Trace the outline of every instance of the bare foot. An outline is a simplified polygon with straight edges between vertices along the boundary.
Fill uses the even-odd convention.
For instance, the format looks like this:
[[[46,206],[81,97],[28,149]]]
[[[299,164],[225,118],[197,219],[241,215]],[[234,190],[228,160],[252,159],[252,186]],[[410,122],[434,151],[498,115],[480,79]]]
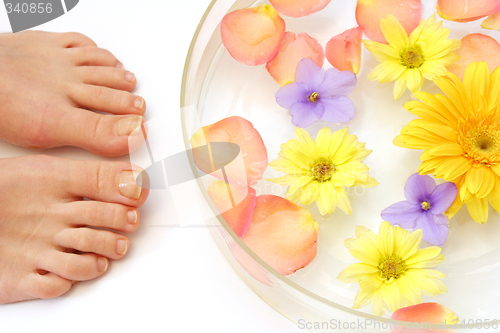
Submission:
[[[117,156],[129,153],[129,134],[132,147],[137,142],[142,142],[142,133],[141,128],[145,106],[144,99],[129,92],[136,86],[135,76],[124,69],[120,62],[109,51],[97,47],[93,41],[84,35],[76,33],[52,33],[37,31],[29,31],[15,34],[0,34],[0,133],[0,139],[22,146],[34,148],[48,148],[67,145],[81,147],[94,153],[106,156]],[[113,114],[107,115],[87,110],[95,110]]]
[[[107,269],[111,259],[119,259],[126,253],[130,243],[128,238],[117,232],[132,232],[138,227],[139,215],[136,208],[142,205],[148,194],[148,190],[137,186],[132,173],[132,165],[124,162],[94,162],[70,160],[45,156],[27,156],[18,158],[0,159],[0,201],[1,205],[0,224],[0,304],[40,298],[52,298],[63,294],[69,290],[74,282],[92,279],[102,275]],[[82,200],[88,198],[93,200]]]

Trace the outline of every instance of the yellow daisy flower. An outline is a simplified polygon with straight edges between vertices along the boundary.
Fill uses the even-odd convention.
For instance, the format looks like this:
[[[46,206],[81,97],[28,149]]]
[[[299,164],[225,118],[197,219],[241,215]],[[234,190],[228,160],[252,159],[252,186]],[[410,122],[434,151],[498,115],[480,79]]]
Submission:
[[[420,118],[412,121],[402,129],[401,134],[395,138],[394,145],[402,147],[425,150],[421,157],[422,162],[419,168],[420,175],[433,173],[435,177],[456,183],[458,190],[457,198],[448,211],[450,217],[465,203],[473,219],[479,223],[485,223],[488,218],[488,202],[500,213],[500,111],[498,107],[500,99],[500,69],[498,68],[490,75],[487,63],[471,63],[467,68],[462,82],[450,72],[447,77],[436,78],[434,82],[447,96],[440,94],[434,95],[420,91],[415,96],[422,101],[412,101],[405,104],[406,109]]]
[[[369,169],[362,161],[372,152],[365,149],[365,144],[358,142],[356,135],[350,135],[348,127],[333,133],[326,127],[319,131],[315,141],[311,137],[308,132],[300,128],[295,128],[295,140],[290,140],[286,143],[282,144],[278,159],[273,161],[269,165],[273,168],[287,175],[267,180],[282,185],[290,185],[287,195],[288,200],[301,203],[307,205],[315,202],[322,215],[333,213],[337,206],[347,214],[352,214],[352,208],[345,187],[357,186],[368,187],[378,185],[377,181],[367,173]]]
[[[434,14],[426,20],[422,20],[409,37],[405,30],[394,16],[388,14],[387,18],[381,20],[381,30],[389,45],[371,41],[363,41],[366,47],[374,56],[380,62],[368,76],[368,80],[377,80],[382,83],[395,81],[393,93],[395,101],[400,98],[406,88],[413,92],[420,90],[424,79],[432,79],[436,76],[446,75],[447,71],[446,67],[460,58],[453,51],[461,46],[460,40],[452,40],[448,39],[450,31],[442,27],[442,21],[436,22]]]
[[[350,254],[362,262],[350,265],[339,274],[338,280],[348,283],[358,283],[360,287],[355,299],[353,308],[358,309],[372,303],[372,314],[379,316],[383,315],[388,309],[393,312],[400,308],[421,303],[422,292],[427,295],[436,296],[443,293],[448,293],[445,285],[440,279],[447,277],[443,273],[429,268],[440,265],[445,259],[440,247],[434,246],[418,250],[422,237],[422,230],[418,229],[412,233],[399,227],[394,227],[385,221],[381,223],[378,236],[368,229],[362,226],[356,227],[356,239],[347,239],[344,244],[349,250]]]

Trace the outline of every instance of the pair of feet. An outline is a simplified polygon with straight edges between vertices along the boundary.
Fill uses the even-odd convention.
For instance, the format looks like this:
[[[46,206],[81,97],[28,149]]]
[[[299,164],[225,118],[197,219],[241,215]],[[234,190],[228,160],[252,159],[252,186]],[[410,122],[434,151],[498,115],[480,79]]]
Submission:
[[[96,278],[106,271],[111,259],[120,259],[128,250],[131,241],[121,233],[133,232],[137,227],[139,219],[137,208],[143,204],[148,194],[148,189],[142,189],[140,179],[135,180],[141,169],[125,162],[79,161],[43,156],[28,156],[0,160],[0,304],[33,299],[58,297],[68,291],[75,282]],[[48,148],[68,145],[80,147],[103,156],[118,156],[127,154],[144,141],[143,129],[144,99],[131,93],[136,84],[135,75],[123,69],[122,64],[108,51],[100,48],[88,37],[75,33],[24,32],[13,34],[0,34],[0,139],[19,145],[32,148]]]

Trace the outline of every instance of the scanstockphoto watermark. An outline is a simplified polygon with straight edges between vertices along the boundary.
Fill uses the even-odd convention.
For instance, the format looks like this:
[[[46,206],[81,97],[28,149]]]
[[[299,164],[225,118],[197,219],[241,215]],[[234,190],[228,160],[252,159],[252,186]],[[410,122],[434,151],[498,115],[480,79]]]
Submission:
[[[383,321],[378,321],[370,319],[359,319],[355,321],[347,321],[336,319],[331,319],[328,321],[308,321],[304,319],[298,319],[298,328],[306,330],[350,330],[408,330],[408,332],[412,332],[412,330],[431,330],[434,332],[438,330],[461,329],[495,329],[499,328],[500,324],[498,320],[477,320],[461,321],[455,320],[451,321],[417,322]]]

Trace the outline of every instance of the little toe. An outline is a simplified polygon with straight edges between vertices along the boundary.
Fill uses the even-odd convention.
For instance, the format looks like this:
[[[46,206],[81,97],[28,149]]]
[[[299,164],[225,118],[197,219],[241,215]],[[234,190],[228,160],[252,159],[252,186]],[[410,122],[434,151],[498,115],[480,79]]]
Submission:
[[[119,156],[128,154],[141,146],[145,141],[146,136],[143,117],[139,115],[132,115],[126,116],[116,115],[104,115],[86,110],[71,108],[66,114],[68,115],[58,120],[58,125],[53,127],[53,131],[50,132],[51,136],[48,146],[56,146],[67,145],[80,147],[99,155],[106,156]]]
[[[55,236],[54,241],[58,246],[65,248],[87,253],[93,253],[112,259],[118,259],[124,256],[128,250],[130,242],[125,236],[104,230],[99,230],[88,228],[66,228],[61,231]]]
[[[74,102],[81,107],[114,114],[137,114],[141,115],[145,113],[146,105],[144,99],[127,91],[120,90],[109,88],[105,86],[92,85],[88,84],[76,84],[68,86],[67,96]]]
[[[100,86],[127,91],[132,91],[135,87],[137,82],[134,74],[128,71],[115,67],[93,66],[78,66],[76,70],[83,83],[91,85]]]
[[[71,58],[73,63],[78,66],[98,66],[121,67],[121,63],[117,59],[111,52],[105,49],[100,48],[93,46],[87,46],[83,47],[70,48],[66,49]]]
[[[62,219],[69,225],[78,227],[85,226],[98,227],[111,229],[123,232],[132,232],[136,230],[139,224],[139,213],[137,209],[119,204],[96,201],[75,201],[73,202],[65,203],[58,209],[58,213],[62,215]]]
[[[95,42],[91,39],[85,35],[80,33],[74,32],[69,32],[65,33],[62,33],[58,34],[58,36],[61,42],[63,47],[68,48],[78,47],[91,46],[95,47],[97,46]]]
[[[108,268],[109,264],[109,260],[105,257],[92,253],[77,254],[73,253],[67,253],[56,250],[40,254],[38,268],[50,272],[68,280],[83,281],[93,279],[103,274]]]
[[[19,289],[26,290],[27,299],[48,299],[58,297],[69,291],[72,285],[72,281],[63,278],[55,274],[51,273],[41,274],[35,272],[22,278],[19,282]]]
[[[84,197],[103,202],[116,203],[132,207],[138,207],[142,205],[146,199],[149,193],[149,182],[148,175],[140,168],[129,163],[123,162],[89,161],[72,161],[71,165],[68,169],[69,174],[64,177],[75,180],[65,185],[66,191],[70,198],[79,198]]]

